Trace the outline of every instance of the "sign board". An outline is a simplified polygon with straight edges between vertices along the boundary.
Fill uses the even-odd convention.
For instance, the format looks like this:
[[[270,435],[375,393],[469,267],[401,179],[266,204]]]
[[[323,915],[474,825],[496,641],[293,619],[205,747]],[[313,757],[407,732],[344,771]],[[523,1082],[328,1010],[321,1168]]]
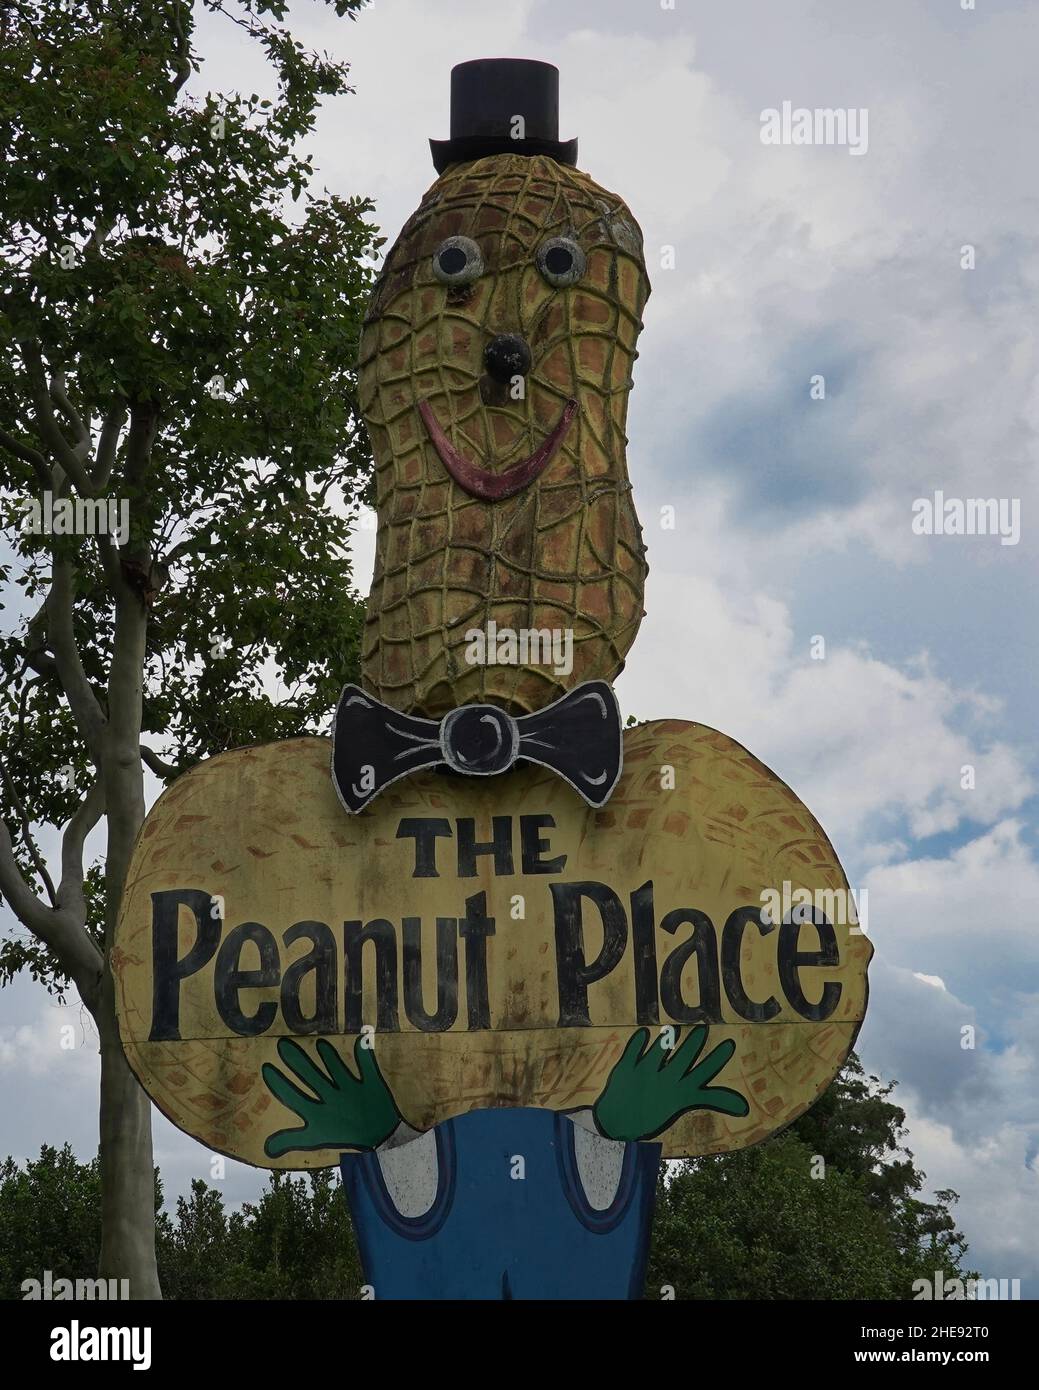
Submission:
[[[691,1109],[656,1135],[668,1156],[719,1153],[754,1143],[795,1119],[825,1089],[852,1046],[866,1007],[870,944],[857,926],[845,876],[821,827],[790,789],[736,742],[699,724],[661,720],[626,731],[624,774],[606,809],[593,810],[554,774],[529,764],[495,779],[425,772],[393,785],[360,816],[346,816],[332,788],[327,739],[307,738],[234,751],[203,762],[165,792],[147,818],[133,856],[112,958],[122,1042],[137,1076],[170,1120],[213,1149],[261,1166],[301,1168],[338,1163],[339,1148],[267,1155],[266,1138],[297,1123],[264,1082],[263,1064],[279,1065],[278,1042],[293,1038],[316,1063],[328,1041],[349,1062],[360,1039],[370,1047],[402,1117],[418,1131],[475,1108],[524,1105],[571,1111],[594,1107],[627,1047],[673,1049],[698,1026],[732,1053],[716,1081],[746,1099],[746,1115]]]

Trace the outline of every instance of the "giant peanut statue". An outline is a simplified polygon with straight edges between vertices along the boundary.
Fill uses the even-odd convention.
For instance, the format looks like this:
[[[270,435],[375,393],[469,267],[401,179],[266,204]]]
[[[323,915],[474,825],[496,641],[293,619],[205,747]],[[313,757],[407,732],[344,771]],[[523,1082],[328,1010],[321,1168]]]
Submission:
[[[360,353],[360,399],[376,460],[378,526],[375,575],[369,601],[363,652],[365,689],[400,710],[436,716],[469,701],[486,701],[520,714],[538,709],[581,681],[618,675],[641,620],[646,562],[625,462],[627,401],[642,311],[649,292],[639,228],[624,203],[579,172],[546,155],[507,154],[449,166],[423,199],[386,259],[368,315]],[[465,659],[466,632],[495,623],[498,629],[572,630],[573,669],[562,677],[546,664],[469,664]]]
[[[819,824],[791,788],[727,735],[682,719],[658,719],[624,730],[613,686],[642,618],[645,553],[625,466],[625,411],[648,286],[638,227],[624,203],[575,169],[576,142],[558,140],[556,69],[524,60],[479,60],[452,71],[452,139],[431,144],[439,177],[387,256],[367,316],[360,350],[360,400],[374,450],[378,517],[376,565],[363,642],[362,684],[343,688],[332,734],[234,750],[200,764],[169,788],[150,812],[134,852],[112,957],[122,1041],[133,1069],[166,1114],[212,1149],[278,1169],[341,1165],[369,1288],[377,1298],[623,1298],[641,1295],[660,1156],[709,1156],[755,1144],[798,1117],[829,1084],[850,1050],[866,1008],[869,944],[859,928],[842,867]],[[522,634],[526,645],[490,659],[491,633]],[[571,643],[565,663],[544,642],[562,632]]]

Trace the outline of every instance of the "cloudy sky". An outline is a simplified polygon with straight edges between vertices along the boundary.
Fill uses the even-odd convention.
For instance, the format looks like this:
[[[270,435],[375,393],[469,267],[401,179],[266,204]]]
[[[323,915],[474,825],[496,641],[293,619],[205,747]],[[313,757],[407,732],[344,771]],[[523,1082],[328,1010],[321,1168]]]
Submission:
[[[352,25],[311,0],[293,12],[299,38],[351,61],[356,94],[327,105],[313,148],[322,183],[340,194],[370,194],[391,240],[434,176],[425,139],[448,134],[449,68],[481,55],[548,59],[561,69],[561,135],[580,137],[580,167],[628,202],[643,228],[652,283],[629,417],[629,467],[649,547],[648,615],[618,687],[623,705],[641,718],[684,716],[725,730],[778,772],[820,816],[856,888],[867,889],[875,958],[860,1050],[867,1067],[898,1081],[912,1148],[934,1187],[955,1187],[974,1266],[1039,1293],[1039,956],[1034,693],[1039,577],[1035,536],[1039,255],[1034,147],[1039,10],[1031,0],[818,0],[731,0],[725,5],[659,0],[379,0]],[[96,1146],[95,1059],[81,1010],[59,1011],[26,982],[0,996],[0,1153],[28,1154],[66,1135],[85,1157]],[[761,112],[784,104],[868,111],[868,149],[762,144]],[[1018,499],[1020,538],[914,534],[913,503],[939,490],[948,498]],[[200,23],[201,89],[261,91],[267,79],[233,29],[209,16]],[[171,1193],[210,1173],[209,1153],[156,1117],[156,1155]],[[223,1184],[232,1203],[256,1191],[256,1173],[231,1164]],[[373,536],[357,533],[356,585],[367,591]],[[60,1049],[60,1028],[72,1020],[83,1045]],[[825,400],[812,400],[812,377],[825,378]],[[661,528],[661,508],[675,508],[675,529]],[[976,1048],[961,1046],[965,1025],[976,1028]]]

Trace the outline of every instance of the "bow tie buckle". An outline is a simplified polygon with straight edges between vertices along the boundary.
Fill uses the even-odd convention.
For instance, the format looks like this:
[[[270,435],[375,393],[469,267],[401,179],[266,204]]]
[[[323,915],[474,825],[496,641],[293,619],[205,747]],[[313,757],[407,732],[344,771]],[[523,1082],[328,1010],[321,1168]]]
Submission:
[[[449,712],[440,725],[440,743],[444,763],[452,770],[470,775],[495,775],[509,770],[515,763],[519,754],[520,736],[516,720],[504,711],[487,703],[463,706]]]

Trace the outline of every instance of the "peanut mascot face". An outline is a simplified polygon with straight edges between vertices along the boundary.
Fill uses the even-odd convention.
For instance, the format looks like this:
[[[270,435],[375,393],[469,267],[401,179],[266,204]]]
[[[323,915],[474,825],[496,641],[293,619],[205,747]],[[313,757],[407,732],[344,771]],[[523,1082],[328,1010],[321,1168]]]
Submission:
[[[375,456],[378,523],[375,573],[367,613],[361,668],[368,692],[401,710],[437,717],[466,702],[492,702],[517,715],[539,709],[584,680],[616,676],[642,618],[646,555],[627,477],[625,419],[642,311],[649,292],[640,230],[624,203],[579,172],[547,157],[505,154],[452,166],[434,184],[392,248],[374,291],[360,347],[360,400]],[[473,629],[486,633],[492,621],[499,632],[572,633],[572,669],[563,674],[537,638],[510,664],[471,661]]]

